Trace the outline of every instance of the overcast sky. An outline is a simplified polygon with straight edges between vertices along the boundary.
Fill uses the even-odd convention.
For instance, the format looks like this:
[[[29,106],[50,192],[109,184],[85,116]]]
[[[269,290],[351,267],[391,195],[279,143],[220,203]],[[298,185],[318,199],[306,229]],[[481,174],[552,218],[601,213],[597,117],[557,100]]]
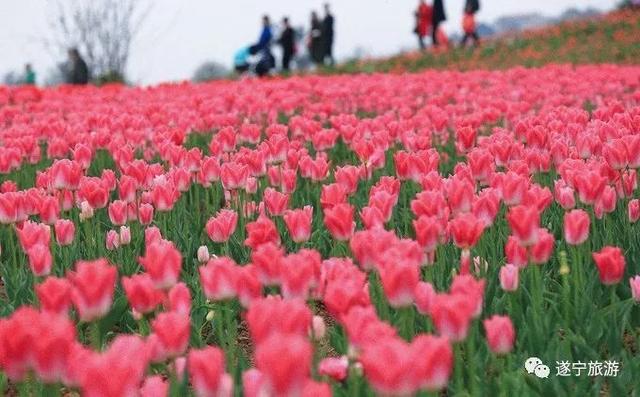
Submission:
[[[276,22],[287,14],[295,26],[308,24],[309,12],[314,9],[321,10],[323,0],[147,0],[153,2],[152,10],[134,46],[128,72],[132,81],[145,84],[190,78],[198,65],[207,60],[216,60],[231,66],[233,54],[239,48],[255,41],[259,33],[261,14],[268,13]],[[388,55],[416,45],[413,33],[413,12],[418,0],[335,0],[331,2],[336,20],[335,52],[338,58],[348,57],[358,46],[373,55]],[[38,73],[38,82],[42,82],[46,71],[63,58],[57,60],[42,46],[42,38],[47,35],[52,6],[48,0],[0,0],[0,77],[10,70],[22,70],[24,62],[31,62]],[[550,16],[558,15],[568,7],[594,7],[604,10],[612,8],[617,0],[481,0],[481,10],[477,17],[479,21],[491,22],[500,16],[537,11]],[[460,30],[460,22],[464,0],[444,0],[448,19],[444,26],[447,32],[452,33]]]

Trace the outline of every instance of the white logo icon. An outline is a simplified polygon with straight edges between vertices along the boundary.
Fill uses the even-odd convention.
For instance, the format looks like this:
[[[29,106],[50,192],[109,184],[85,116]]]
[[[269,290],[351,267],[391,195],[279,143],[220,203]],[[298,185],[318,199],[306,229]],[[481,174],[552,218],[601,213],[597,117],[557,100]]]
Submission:
[[[526,370],[529,374],[534,374],[540,378],[547,378],[550,373],[549,367],[543,364],[541,359],[537,357],[529,357],[525,362],[524,366]]]

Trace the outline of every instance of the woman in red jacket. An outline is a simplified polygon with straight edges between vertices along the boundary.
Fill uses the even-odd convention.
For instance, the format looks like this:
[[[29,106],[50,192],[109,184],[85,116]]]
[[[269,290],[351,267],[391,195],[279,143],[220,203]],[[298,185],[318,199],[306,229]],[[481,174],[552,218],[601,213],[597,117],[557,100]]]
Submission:
[[[426,4],[425,0],[420,0],[418,8],[414,14],[416,18],[416,26],[414,31],[418,37],[419,45],[420,49],[424,51],[425,47],[424,38],[429,34],[432,17],[432,7]]]

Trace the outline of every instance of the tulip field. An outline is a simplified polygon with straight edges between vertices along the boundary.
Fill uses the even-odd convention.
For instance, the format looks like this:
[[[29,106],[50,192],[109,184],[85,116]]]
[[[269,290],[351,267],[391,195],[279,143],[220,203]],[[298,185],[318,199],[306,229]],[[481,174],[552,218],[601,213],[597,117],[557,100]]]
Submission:
[[[0,87],[0,394],[15,396],[578,396],[631,396],[640,394],[640,195],[637,172],[640,167],[640,67],[607,65],[551,66],[493,71],[425,71],[414,74],[336,75],[157,85],[152,87]]]

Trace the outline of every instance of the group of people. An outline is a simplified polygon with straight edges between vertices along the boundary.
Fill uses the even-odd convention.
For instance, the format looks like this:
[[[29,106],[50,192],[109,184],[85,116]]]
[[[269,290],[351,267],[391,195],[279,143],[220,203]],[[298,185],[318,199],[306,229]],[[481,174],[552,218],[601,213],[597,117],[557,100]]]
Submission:
[[[60,69],[65,83],[75,85],[85,85],[89,83],[90,77],[89,67],[76,48],[72,48],[67,51],[68,58],[67,62],[61,64]],[[28,62],[25,66],[24,73],[22,80],[22,84],[29,85],[36,85],[36,73],[31,64]]]
[[[298,53],[297,34],[292,26],[288,17],[283,18],[278,38],[274,40],[274,29],[268,15],[264,15],[262,19],[262,27],[258,41],[254,44],[239,50],[234,57],[234,68],[240,74],[251,70],[259,76],[263,76],[271,72],[276,66],[276,60],[271,50],[272,44],[277,44],[281,49],[282,57],[280,65],[283,72],[290,72],[291,64]],[[334,65],[333,49],[334,35],[334,18],[329,3],[324,3],[324,16],[322,20],[314,10],[311,14],[311,22],[306,44],[312,62],[318,66],[327,64]]]
[[[446,15],[444,7],[444,0],[433,0],[432,5],[427,4],[426,0],[419,0],[419,4],[417,9],[414,14],[416,21],[414,32],[417,35],[420,49],[423,50],[426,48],[425,38],[431,34],[432,42],[434,47],[447,44],[448,40],[446,35],[439,25],[446,20]],[[479,42],[479,37],[476,30],[475,15],[480,9],[480,4],[479,0],[465,0],[464,14],[462,20],[463,36],[460,45],[465,46],[470,39],[476,47]]]

